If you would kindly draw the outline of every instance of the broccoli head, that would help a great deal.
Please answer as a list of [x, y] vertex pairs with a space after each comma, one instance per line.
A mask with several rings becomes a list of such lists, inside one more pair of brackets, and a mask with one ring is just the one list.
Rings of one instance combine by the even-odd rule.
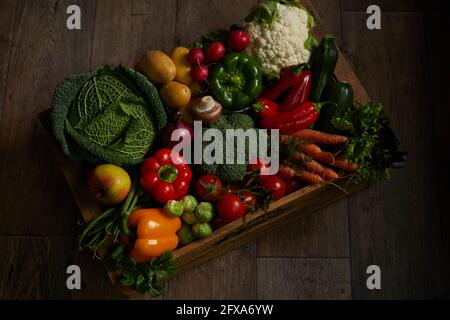
[[[204, 164], [200, 165], [196, 165], [195, 168], [196, 172], [201, 175], [210, 174], [214, 175], [221, 179], [222, 182], [229, 183], [242, 181], [245, 177], [247, 170], [247, 164]], [[232, 115], [225, 115], [216, 123], [204, 127], [203, 131], [210, 129], [217, 129], [222, 132], [224, 147], [224, 161], [225, 163], [226, 147], [226, 129], [235, 129], [233, 130], [241, 129], [245, 131], [249, 129], [255, 128], [255, 124], [250, 116], [243, 114], [234, 114]], [[250, 152], [250, 145], [247, 140], [245, 144], [246, 150], [246, 156], [245, 154], [246, 163], [248, 163], [248, 155]], [[235, 159], [234, 163], [237, 163], [237, 154], [236, 149], [237, 145], [236, 140], [234, 144], [235, 151], [234, 153]], [[203, 142], [203, 151], [208, 145], [212, 142]], [[252, 150], [253, 152], [257, 152], [257, 150]]]

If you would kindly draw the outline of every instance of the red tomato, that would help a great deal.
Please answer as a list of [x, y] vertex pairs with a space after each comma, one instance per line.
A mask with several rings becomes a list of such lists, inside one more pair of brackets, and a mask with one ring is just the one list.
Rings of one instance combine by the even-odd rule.
[[284, 180], [286, 187], [286, 194], [290, 194], [300, 189], [300, 185], [299, 181], [295, 178], [290, 178]]
[[224, 57], [226, 49], [223, 43], [219, 41], [214, 41], [207, 47], [204, 53], [207, 60], [211, 62], [216, 62], [220, 60]]
[[216, 209], [220, 217], [226, 222], [231, 222], [236, 220], [240, 218], [245, 215], [246, 211], [245, 206], [241, 200], [237, 195], [227, 194], [222, 196], [216, 205]]
[[250, 42], [250, 39], [248, 35], [245, 31], [239, 30], [235, 30], [230, 33], [229, 34], [227, 40], [228, 45], [233, 51], [240, 52], [244, 51], [248, 46]]
[[284, 182], [280, 177], [276, 176], [267, 176], [266, 178], [261, 181], [261, 183], [262, 187], [272, 194], [274, 201], [278, 200], [282, 198], [286, 195], [286, 186]]
[[253, 163], [248, 164], [247, 171], [253, 173], [259, 173], [260, 177], [260, 180], [263, 180], [270, 176], [269, 175], [269, 164], [263, 160], [258, 158], [255, 164], [251, 164]]
[[239, 195], [242, 200], [243, 204], [245, 208], [246, 212], [252, 212], [256, 210], [257, 206], [257, 200], [255, 196], [250, 192], [248, 191], [244, 191], [239, 194]]
[[201, 200], [209, 202], [212, 202], [218, 199], [222, 194], [224, 190], [223, 186], [219, 178], [213, 175], [205, 175], [200, 178], [196, 183], [195, 188], [197, 193]]

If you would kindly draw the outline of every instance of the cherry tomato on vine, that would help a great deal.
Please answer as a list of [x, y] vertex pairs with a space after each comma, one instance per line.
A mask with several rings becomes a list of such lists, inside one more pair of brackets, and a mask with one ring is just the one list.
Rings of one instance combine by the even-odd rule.
[[220, 218], [227, 223], [234, 221], [240, 218], [245, 215], [246, 211], [245, 206], [242, 201], [237, 195], [231, 194], [224, 194], [220, 199], [216, 205], [216, 209]]
[[[255, 174], [259, 175], [260, 180], [263, 180], [270, 176], [269, 173], [269, 164], [265, 161], [261, 159], [257, 159], [256, 163], [250, 163], [248, 164], [247, 171], [251, 173], [251, 174]], [[253, 162], [255, 161], [250, 161]]]
[[205, 175], [200, 178], [196, 183], [195, 188], [198, 195], [202, 201], [212, 202], [217, 200], [222, 194], [224, 190], [223, 186], [220, 179], [213, 175]]
[[280, 177], [276, 176], [267, 176], [266, 178], [261, 181], [261, 183], [262, 187], [272, 194], [273, 200], [278, 200], [282, 198], [286, 195], [286, 187], [285, 183]]
[[246, 211], [247, 212], [252, 212], [256, 210], [257, 206], [257, 200], [254, 194], [253, 194], [249, 191], [244, 191], [239, 193], [240, 198], [241, 198]]

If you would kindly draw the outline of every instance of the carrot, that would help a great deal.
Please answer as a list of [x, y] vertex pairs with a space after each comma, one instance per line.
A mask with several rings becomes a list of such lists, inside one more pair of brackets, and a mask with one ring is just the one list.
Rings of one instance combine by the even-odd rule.
[[336, 159], [334, 165], [335, 167], [346, 171], [353, 172], [357, 170], [358, 169], [358, 165], [350, 162], [346, 160], [338, 159]]
[[305, 171], [300, 174], [297, 175], [298, 179], [309, 184], [320, 184], [324, 183], [324, 181], [321, 176], [317, 175], [317, 174]]
[[308, 148], [303, 147], [302, 150], [304, 153], [312, 157], [317, 161], [332, 165], [333, 166], [340, 169], [351, 172], [355, 171], [358, 169], [358, 165], [350, 162], [346, 160], [338, 159], [335, 158], [334, 155], [328, 152], [317, 151], [321, 149], [316, 146], [317, 147], [309, 147], [310, 145], [309, 146], [308, 144]]
[[295, 170], [287, 166], [283, 165], [281, 165], [277, 174], [280, 178], [284, 179], [288, 179], [293, 178], [297, 175], [296, 174]]
[[339, 177], [337, 173], [331, 169], [324, 167], [324, 179], [327, 181], [333, 181], [338, 179]]
[[300, 151], [308, 155], [313, 156], [314, 154], [318, 154], [323, 152], [322, 151], [321, 148], [314, 144], [304, 144], [299, 147], [299, 151]]
[[334, 145], [337, 144], [345, 144], [349, 141], [347, 137], [333, 134], [331, 134], [315, 130], [305, 129], [297, 132], [292, 135], [294, 136], [301, 139], [307, 140], [314, 143]]
[[319, 184], [324, 183], [324, 182], [323, 178], [319, 175], [315, 173], [307, 171], [303, 171], [300, 173], [297, 172], [293, 169], [285, 165], [281, 165], [277, 175], [283, 179], [289, 179], [297, 177], [300, 180], [309, 184]]
[[307, 157], [304, 153], [296, 153], [290, 157], [290, 159], [300, 161], [302, 161], [302, 163], [308, 171], [313, 172], [311, 173], [323, 174], [324, 172], [324, 167], [316, 161], [312, 159]]

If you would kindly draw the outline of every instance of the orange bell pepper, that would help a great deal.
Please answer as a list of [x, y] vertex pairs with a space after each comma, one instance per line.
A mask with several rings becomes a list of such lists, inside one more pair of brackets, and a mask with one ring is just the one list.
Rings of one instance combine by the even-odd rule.
[[143, 263], [147, 262], [153, 258], [161, 256], [165, 252], [175, 249], [178, 244], [178, 238], [176, 233], [181, 227], [181, 218], [168, 216], [163, 209], [140, 209], [132, 212], [128, 220], [128, 228], [136, 228], [136, 240], [132, 249], [130, 255], [137, 263]]

